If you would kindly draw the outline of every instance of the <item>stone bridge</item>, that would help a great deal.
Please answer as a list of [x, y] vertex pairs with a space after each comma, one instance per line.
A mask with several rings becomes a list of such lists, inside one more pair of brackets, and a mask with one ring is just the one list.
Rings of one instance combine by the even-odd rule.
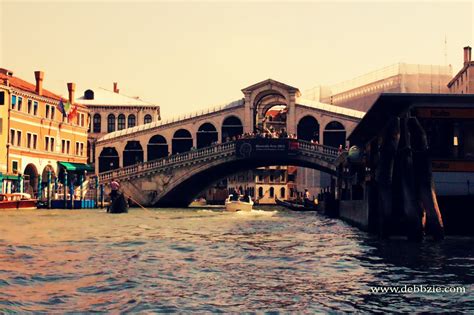
[[243, 89], [244, 98], [223, 105], [163, 121], [159, 121], [113, 132], [106, 135], [97, 141], [95, 159], [96, 174], [144, 162], [163, 158], [172, 155], [189, 151], [193, 149], [200, 149], [229, 141], [244, 133], [269, 130], [284, 130], [302, 140], [311, 141], [334, 147], [346, 146], [346, 137], [354, 128], [365, 113], [324, 103], [303, 99], [298, 89], [274, 80], [269, 79]]
[[338, 149], [301, 140], [291, 139], [274, 139], [256, 138], [254, 139], [243, 139], [215, 145], [154, 160], [140, 163], [118, 169], [105, 172], [99, 174], [99, 180], [107, 186], [113, 178], [119, 180], [123, 191], [144, 206], [175, 207], [185, 207], [189, 205], [198, 193], [215, 181], [237, 172], [264, 166], [279, 165], [292, 165], [308, 167], [320, 170], [327, 173], [335, 173], [334, 162], [338, 155]]

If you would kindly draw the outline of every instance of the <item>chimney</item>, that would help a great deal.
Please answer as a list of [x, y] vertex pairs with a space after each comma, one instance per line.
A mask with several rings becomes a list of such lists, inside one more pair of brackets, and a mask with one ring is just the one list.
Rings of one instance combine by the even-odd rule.
[[471, 48], [470, 46], [466, 46], [465, 48], [464, 46], [464, 63], [465, 65], [471, 61]]
[[119, 83], [115, 82], [113, 84], [113, 89], [114, 93], [119, 93], [118, 84]]
[[74, 98], [75, 88], [76, 87], [75, 83], [67, 83], [68, 90], [69, 94], [69, 103], [73, 104], [72, 103], [74, 102]]
[[41, 96], [43, 91], [43, 85], [42, 87], [44, 76], [44, 72], [40, 71], [35, 71], [36, 87], [36, 93]]

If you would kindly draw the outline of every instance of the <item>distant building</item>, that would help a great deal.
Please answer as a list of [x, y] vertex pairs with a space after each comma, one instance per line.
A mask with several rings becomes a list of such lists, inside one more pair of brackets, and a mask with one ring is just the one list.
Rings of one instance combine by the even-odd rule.
[[114, 83], [112, 91], [103, 88], [91, 89], [86, 90], [83, 95], [75, 100], [87, 106], [90, 112], [90, 122], [87, 152], [88, 162], [94, 165], [95, 157], [95, 144], [97, 139], [108, 133], [125, 129], [157, 121], [161, 119], [159, 106], [142, 100], [138, 97], [130, 97], [119, 93], [117, 83]]
[[296, 175], [296, 167], [292, 166], [271, 166], [269, 167], [263, 167], [248, 171], [236, 174], [227, 178], [227, 187], [229, 192], [238, 191], [242, 194], [246, 193], [260, 204], [275, 204], [275, 198], [282, 200], [287, 200], [296, 198], [297, 191], [294, 183]]
[[455, 94], [473, 94], [474, 90], [474, 61], [471, 60], [471, 47], [467, 46], [464, 49], [464, 63], [463, 67], [452, 79], [448, 84], [449, 92]]
[[[71, 168], [75, 170], [87, 170], [85, 148], [87, 141], [88, 111], [86, 107], [78, 103], [74, 103], [74, 83], [68, 83], [69, 101], [43, 88], [44, 73], [40, 71], [35, 72], [36, 85], [14, 76], [12, 71], [0, 68], [0, 110], [1, 114], [0, 127], [0, 192], [26, 192], [34, 195], [41, 194], [48, 181], [49, 173], [53, 182], [60, 172]], [[64, 115], [60, 103], [71, 104], [68, 115]]]
[[363, 111], [367, 111], [381, 93], [434, 93], [436, 94], [449, 92], [447, 85], [452, 78], [452, 66], [428, 65], [398, 63], [340, 83], [330, 86], [321, 86], [308, 90], [303, 93], [303, 97], [326, 103]]

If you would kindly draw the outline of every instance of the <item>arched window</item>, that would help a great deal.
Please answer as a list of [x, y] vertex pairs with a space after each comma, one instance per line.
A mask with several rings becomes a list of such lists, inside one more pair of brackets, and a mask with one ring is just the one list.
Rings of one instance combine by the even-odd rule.
[[221, 130], [222, 140], [220, 141], [224, 142], [232, 140], [233, 137], [240, 135], [243, 133], [243, 126], [240, 119], [235, 116], [231, 116], [226, 118], [223, 122]]
[[148, 114], [144, 116], [144, 124], [147, 124], [152, 122], [152, 116], [149, 114]]
[[130, 114], [128, 117], [128, 128], [130, 128], [136, 126], [136, 118], [134, 114]]
[[272, 186], [269, 191], [270, 198], [273, 198], [274, 196], [274, 189]]
[[120, 114], [118, 117], [118, 128], [116, 129], [121, 130], [122, 130], [126, 128], [125, 121], [125, 116], [124, 114]]
[[263, 187], [259, 187], [258, 190], [258, 197], [261, 198], [263, 197]]
[[285, 187], [281, 187], [280, 192], [280, 198], [284, 199], [285, 197], [286, 192]]
[[115, 130], [115, 118], [114, 114], [109, 114], [107, 120], [107, 131], [108, 133], [116, 131]]
[[345, 147], [346, 137], [346, 132], [344, 127], [341, 123], [336, 121], [332, 121], [326, 125], [323, 136], [324, 144], [329, 146], [336, 147], [336, 148], [340, 146]]
[[96, 133], [100, 133], [101, 131], [101, 115], [99, 114], [95, 114], [93, 117], [93, 132]]

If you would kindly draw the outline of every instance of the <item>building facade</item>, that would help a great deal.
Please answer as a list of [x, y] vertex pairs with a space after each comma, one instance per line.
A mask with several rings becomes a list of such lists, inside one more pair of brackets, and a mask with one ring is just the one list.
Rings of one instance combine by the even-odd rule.
[[121, 94], [116, 83], [114, 83], [112, 91], [103, 88], [91, 89], [86, 90], [83, 95], [77, 98], [76, 101], [87, 106], [90, 112], [90, 116], [89, 135], [87, 145], [87, 151], [88, 163], [94, 164], [95, 158], [95, 147], [97, 139], [108, 133], [125, 129], [158, 121], [161, 119], [160, 114], [160, 106], [146, 102], [137, 97], [131, 97]]
[[467, 46], [464, 49], [464, 64], [462, 68], [452, 79], [448, 84], [449, 92], [453, 94], [472, 94], [474, 90], [474, 61], [471, 60], [471, 47]]
[[[44, 73], [40, 71], [35, 72], [36, 85], [14, 76], [12, 71], [5, 69], [0, 69], [0, 110], [2, 114], [0, 146], [2, 146], [0, 161], [2, 192], [26, 192], [37, 196], [48, 181], [50, 184], [58, 175], [62, 166], [74, 164], [85, 165], [87, 159], [86, 154], [88, 115], [88, 111], [85, 106], [73, 102], [75, 85], [68, 82], [69, 99], [66, 99], [43, 88]], [[70, 111], [65, 113], [63, 103], [70, 104]]]

